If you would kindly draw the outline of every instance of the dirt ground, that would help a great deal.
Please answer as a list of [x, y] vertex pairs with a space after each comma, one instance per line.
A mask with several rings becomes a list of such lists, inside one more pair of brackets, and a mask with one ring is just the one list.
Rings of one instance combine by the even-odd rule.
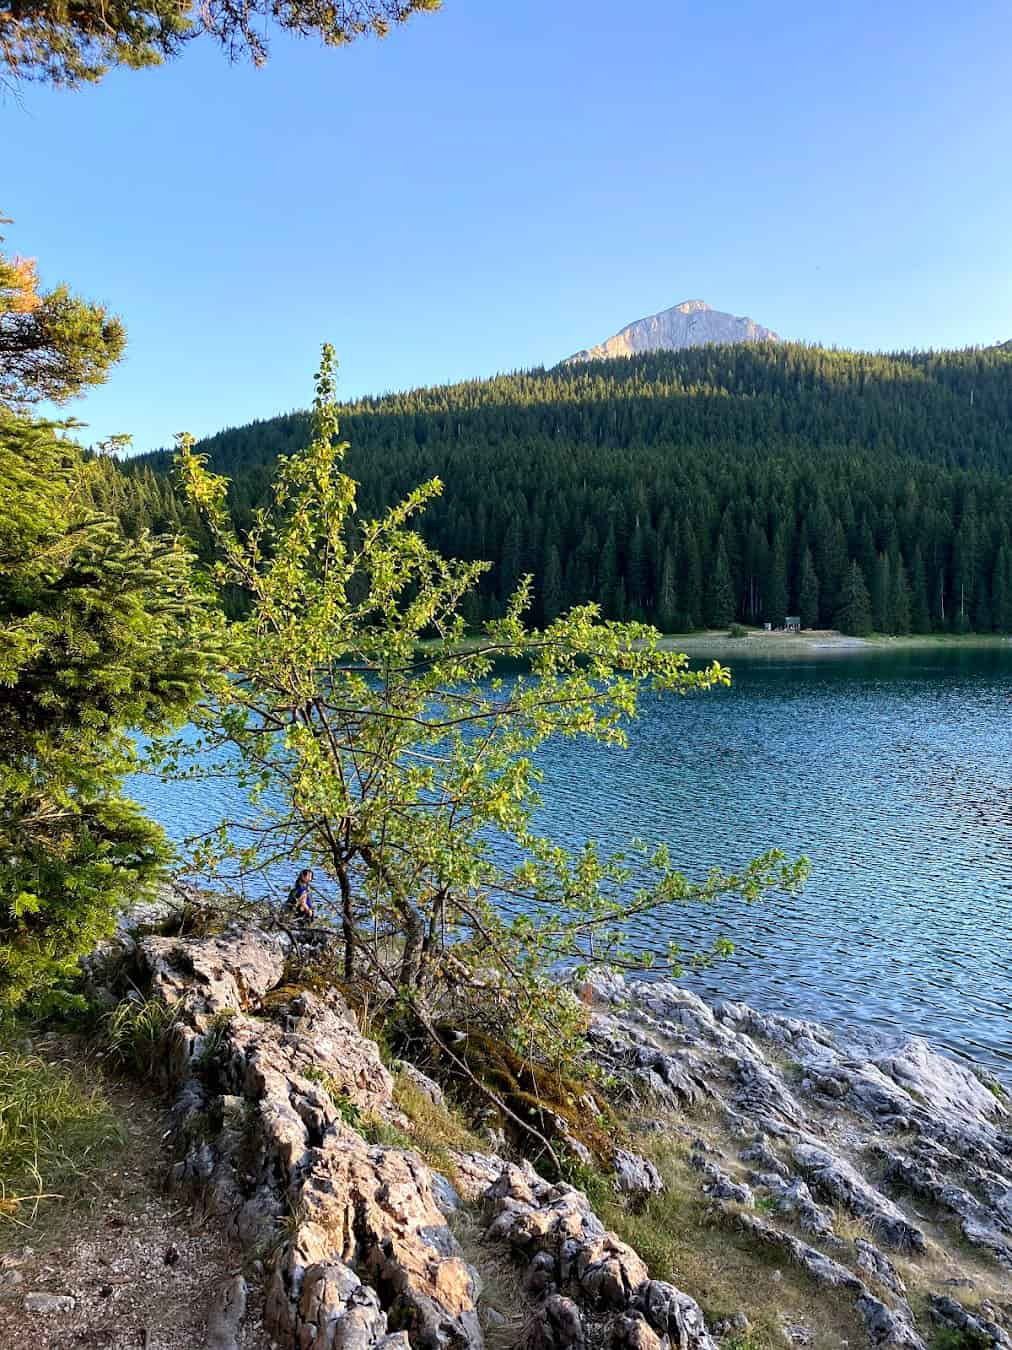
[[[240, 1338], [241, 1350], [268, 1350], [273, 1345], [261, 1326], [261, 1295], [255, 1279], [213, 1221], [199, 1224], [184, 1196], [164, 1192], [162, 1182], [166, 1170], [164, 1105], [140, 1084], [112, 1080], [105, 1088], [124, 1132], [124, 1145], [88, 1177], [78, 1193], [42, 1203], [35, 1217], [22, 1213], [21, 1222], [0, 1221], [0, 1346], [50, 1350], [95, 1347], [123, 1350], [196, 1350], [206, 1344], [206, 1314], [221, 1283], [242, 1270], [250, 1282], [249, 1307]], [[32, 1047], [36, 1054], [75, 1070], [72, 1048], [45, 1037]], [[64, 1296], [65, 1310], [32, 1311], [34, 1293]]]

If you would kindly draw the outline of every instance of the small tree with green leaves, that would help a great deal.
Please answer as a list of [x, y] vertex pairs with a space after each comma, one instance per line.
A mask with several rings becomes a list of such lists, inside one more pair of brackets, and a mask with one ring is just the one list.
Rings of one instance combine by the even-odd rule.
[[[333, 880], [345, 978], [360, 978], [382, 996], [404, 1001], [434, 1039], [441, 1015], [487, 1018], [517, 1052], [556, 1062], [571, 1049], [581, 1010], [554, 974], [562, 965], [600, 964], [677, 970], [683, 957], [677, 948], [635, 957], [627, 944], [631, 924], [674, 905], [798, 886], [806, 869], [771, 851], [736, 874], [715, 872], [694, 883], [675, 870], [665, 849], [633, 844], [625, 855], [604, 857], [591, 841], [572, 854], [535, 832], [532, 820], [542, 773], [533, 756], [553, 738], [587, 737], [606, 745], [622, 745], [643, 686], [683, 695], [730, 681], [719, 664], [691, 671], [684, 656], [661, 648], [657, 631], [642, 624], [601, 623], [596, 605], [579, 606], [534, 632], [523, 621], [531, 596], [530, 578], [522, 580], [502, 618], [489, 623], [480, 638], [465, 643], [461, 606], [487, 564], [448, 561], [427, 547], [411, 524], [441, 487], [437, 479], [421, 485], [379, 519], [362, 519], [356, 511], [356, 484], [341, 468], [347, 445], [338, 440], [331, 350], [325, 347], [315, 406], [316, 434], [306, 451], [280, 461], [272, 499], [244, 538], [236, 534], [226, 508], [227, 486], [182, 437], [179, 468], [189, 499], [203, 512], [218, 545], [217, 582], [249, 596], [249, 615], [231, 626], [228, 639], [229, 678], [200, 709], [201, 746], [212, 753], [211, 773], [234, 772], [249, 793], [249, 811], [193, 841], [193, 868], [252, 881], [280, 864], [312, 865]], [[497, 660], [523, 658], [524, 674], [497, 675]], [[171, 765], [186, 747], [180, 742], [161, 747]]]

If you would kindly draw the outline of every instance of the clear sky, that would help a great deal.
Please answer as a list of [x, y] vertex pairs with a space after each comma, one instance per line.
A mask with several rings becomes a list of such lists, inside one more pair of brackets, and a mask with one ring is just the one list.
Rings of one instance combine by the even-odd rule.
[[320, 342], [333, 340], [341, 360], [341, 394], [350, 396], [552, 363], [637, 318], [691, 297], [754, 319], [788, 337], [866, 348], [967, 346], [1012, 338], [1012, 10], [1006, 0], [823, 4], [750, 0], [446, 0], [441, 14], [420, 17], [387, 39], [329, 52], [311, 41], [277, 41], [265, 70], [231, 66], [208, 38], [160, 70], [115, 73], [97, 87], [68, 94], [31, 87], [0, 105], [7, 246], [38, 258], [43, 277], [108, 303], [128, 323], [129, 355], [104, 387], [68, 411], [89, 421], [89, 437], [132, 431], [138, 450], [166, 445], [181, 428], [201, 434], [307, 404]]

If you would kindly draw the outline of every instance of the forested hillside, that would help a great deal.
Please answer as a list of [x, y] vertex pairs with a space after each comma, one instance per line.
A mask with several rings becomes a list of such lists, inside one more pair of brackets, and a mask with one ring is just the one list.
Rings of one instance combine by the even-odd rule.
[[[365, 508], [378, 511], [420, 480], [437, 475], [445, 482], [443, 498], [427, 512], [421, 528], [430, 542], [447, 553], [496, 563], [481, 589], [480, 608], [495, 614], [524, 571], [536, 574], [537, 619], [548, 619], [575, 602], [596, 598], [611, 617], [646, 617], [670, 632], [740, 621], [782, 623], [785, 613], [799, 613], [805, 626], [837, 624], [850, 631], [1012, 630], [1012, 351], [996, 348], [953, 353], [874, 355], [780, 343], [701, 348], [500, 376], [492, 379], [363, 400], [345, 407], [341, 429], [351, 442], [350, 471], [362, 481]], [[233, 478], [232, 509], [241, 527], [262, 500], [277, 457], [307, 442], [308, 418], [292, 414], [211, 436], [200, 445], [215, 470]], [[164, 479], [172, 454], [163, 451], [129, 463], [130, 484], [108, 484], [142, 518], [146, 502], [165, 520], [186, 520]]]

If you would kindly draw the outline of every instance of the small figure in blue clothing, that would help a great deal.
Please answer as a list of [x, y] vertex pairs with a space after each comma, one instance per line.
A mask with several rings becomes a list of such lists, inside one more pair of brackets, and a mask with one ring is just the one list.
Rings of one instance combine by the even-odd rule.
[[311, 889], [311, 884], [313, 880], [313, 871], [307, 868], [299, 872], [295, 884], [289, 892], [287, 906], [289, 910], [297, 920], [303, 923], [311, 923], [314, 917], [314, 904]]

